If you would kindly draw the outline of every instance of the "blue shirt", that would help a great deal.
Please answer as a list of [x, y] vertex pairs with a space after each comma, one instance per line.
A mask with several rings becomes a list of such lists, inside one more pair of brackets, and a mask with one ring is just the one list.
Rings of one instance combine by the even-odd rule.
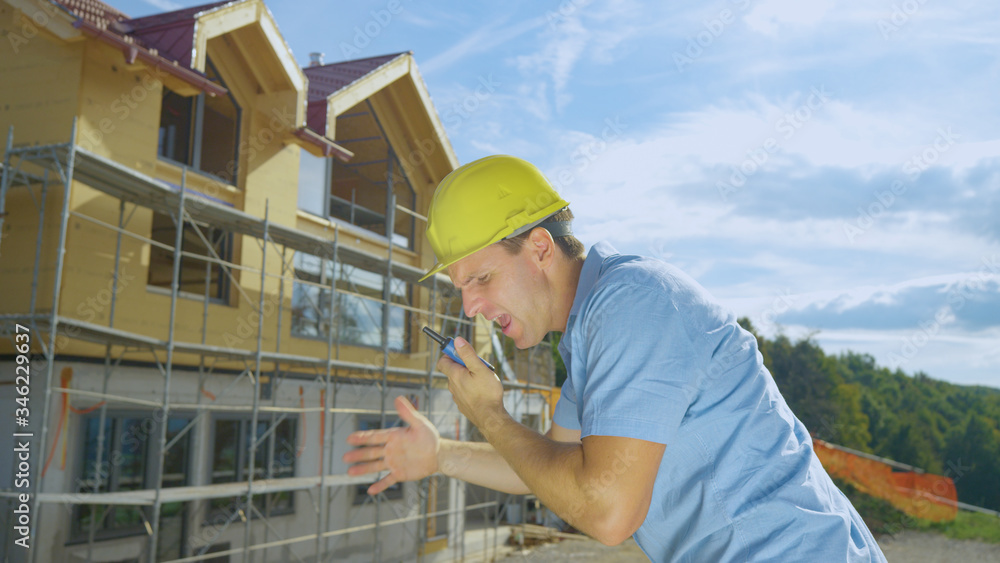
[[[651, 561], [704, 562], [769, 561], [792, 562], [885, 562], [885, 558], [857, 512], [830, 479], [813, 452], [811, 438], [803, 424], [791, 412], [762, 361], [754, 336], [740, 328], [733, 314], [721, 308], [703, 288], [679, 270], [659, 260], [618, 254], [607, 242], [593, 246], [582, 269], [574, 302], [559, 349], [568, 371], [553, 421], [566, 429], [580, 429], [583, 437], [594, 435], [627, 437], [666, 444], [646, 519], [633, 536]], [[621, 466], [621, 478], [627, 478], [627, 467]]]

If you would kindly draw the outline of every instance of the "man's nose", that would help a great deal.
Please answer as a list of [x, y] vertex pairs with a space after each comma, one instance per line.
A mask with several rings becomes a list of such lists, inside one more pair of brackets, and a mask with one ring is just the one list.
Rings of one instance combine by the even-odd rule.
[[474, 318], [482, 308], [482, 300], [475, 296], [473, 292], [468, 290], [462, 292], [463, 307], [467, 317]]

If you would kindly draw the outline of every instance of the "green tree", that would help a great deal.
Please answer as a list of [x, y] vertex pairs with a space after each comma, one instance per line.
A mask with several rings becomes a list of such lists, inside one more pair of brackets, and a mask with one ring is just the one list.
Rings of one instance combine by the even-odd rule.
[[997, 475], [1000, 464], [1000, 432], [997, 428], [997, 420], [971, 412], [966, 418], [962, 427], [956, 427], [949, 436], [946, 452], [948, 474], [955, 482], [959, 500], [974, 505], [1000, 509], [1000, 480]]

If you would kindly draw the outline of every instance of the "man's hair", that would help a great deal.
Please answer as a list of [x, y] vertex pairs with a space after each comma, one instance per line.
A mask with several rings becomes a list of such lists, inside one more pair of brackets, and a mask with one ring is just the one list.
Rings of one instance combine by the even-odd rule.
[[[583, 257], [585, 253], [584, 245], [573, 234], [568, 236], [554, 237], [554, 240], [565, 256], [570, 259]], [[529, 230], [514, 237], [501, 240], [497, 244], [501, 245], [510, 255], [517, 255], [533, 229]], [[572, 212], [568, 207], [545, 219], [548, 221], [571, 221], [574, 217]]]

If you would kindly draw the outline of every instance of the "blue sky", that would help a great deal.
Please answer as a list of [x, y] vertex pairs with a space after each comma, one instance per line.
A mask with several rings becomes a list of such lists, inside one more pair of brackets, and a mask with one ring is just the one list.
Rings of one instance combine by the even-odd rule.
[[[298, 61], [306, 66], [311, 51], [324, 51], [327, 62], [412, 50], [461, 163], [499, 152], [531, 159], [546, 172], [577, 214], [576, 231], [586, 244], [607, 238], [621, 251], [661, 256], [683, 268], [738, 314], [751, 317], [765, 334], [811, 335], [830, 353], [849, 349], [872, 354], [881, 364], [956, 382], [1000, 386], [1000, 7], [987, 1], [894, 0], [856, 1], [730, 0], [693, 3], [645, 3], [628, 0], [507, 1], [503, 3], [380, 1], [333, 2], [272, 0], [268, 5]], [[113, 0], [111, 4], [134, 17], [198, 4], [186, 0]]]

